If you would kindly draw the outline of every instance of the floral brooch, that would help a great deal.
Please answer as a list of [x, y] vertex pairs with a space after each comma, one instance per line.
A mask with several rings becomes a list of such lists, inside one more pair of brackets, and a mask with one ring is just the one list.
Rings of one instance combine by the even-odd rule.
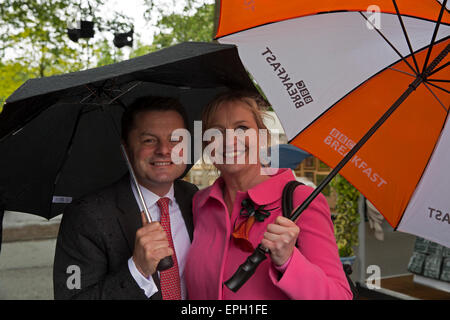
[[249, 240], [249, 234], [252, 227], [255, 222], [262, 222], [270, 216], [272, 210], [274, 210], [277, 208], [269, 209], [265, 209], [266, 205], [257, 206], [251, 199], [247, 198], [240, 203], [242, 207], [240, 211], [240, 216], [245, 218], [247, 218], [234, 228], [232, 235], [236, 244], [245, 251], [251, 252], [255, 249]]

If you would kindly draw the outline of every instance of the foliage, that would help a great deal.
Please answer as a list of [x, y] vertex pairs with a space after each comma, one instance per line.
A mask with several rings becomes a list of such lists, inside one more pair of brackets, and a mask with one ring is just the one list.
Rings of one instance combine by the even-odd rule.
[[[160, 9], [161, 16], [155, 24], [161, 31], [155, 34], [152, 45], [145, 47], [145, 53], [158, 50], [179, 43], [186, 41], [198, 41], [207, 42], [212, 41], [214, 29], [214, 5], [205, 0], [187, 0], [182, 13], [175, 13], [163, 14]], [[154, 6], [156, 2], [148, 0], [149, 6]], [[137, 51], [132, 54], [135, 56], [141, 52]], [[147, 11], [146, 19], [150, 19]]]
[[[212, 40], [214, 7], [213, 5], [205, 4], [197, 9], [194, 15], [174, 14], [162, 17], [157, 26], [161, 28], [161, 33], [155, 36], [154, 44], [159, 45], [162, 47], [166, 47], [178, 43], [186, 41], [199, 41], [208, 42]], [[187, 10], [185, 7], [185, 14]]]
[[122, 61], [125, 57], [124, 53], [122, 49], [112, 49], [110, 41], [106, 40], [107, 39], [103, 39], [97, 42], [93, 48], [93, 56], [95, 57], [96, 65], [94, 66], [98, 67]]
[[[0, 81], [0, 109], [5, 99], [27, 79], [77, 71], [87, 67], [91, 67], [92, 60], [97, 61], [102, 65], [115, 62], [114, 58], [123, 58], [111, 49], [112, 44], [106, 44], [104, 39], [93, 39], [88, 43], [85, 39], [80, 39], [76, 45], [68, 38], [67, 29], [70, 24], [81, 19], [89, 20], [94, 22], [96, 31], [122, 31], [125, 27], [130, 25], [130, 20], [126, 17], [117, 13], [109, 20], [96, 13], [99, 8], [105, 4], [103, 0], [91, 0], [87, 1], [71, 0], [1, 0], [0, 9]], [[92, 54], [96, 59], [89, 58]], [[95, 32], [97, 38], [99, 33]]]
[[339, 251], [339, 255], [342, 257], [347, 257], [355, 255], [354, 247], [358, 245], [358, 227], [360, 220], [358, 209], [359, 192], [346, 180], [341, 175], [337, 175], [330, 183], [331, 187], [336, 191], [337, 195], [336, 211], [337, 215], [334, 221], [335, 235]]
[[[110, 40], [105, 39], [104, 33], [127, 32], [133, 24], [129, 17], [113, 11], [107, 19], [99, 14], [99, 9], [106, 5], [106, 0], [0, 0], [0, 111], [5, 99], [24, 82], [30, 78], [41, 77], [76, 71], [86, 68], [100, 66], [117, 62], [127, 58], [125, 54], [126, 50], [118, 49], [113, 46]], [[129, 56], [130, 58], [142, 55], [184, 41], [211, 41], [213, 33], [214, 5], [212, 0], [184, 0], [184, 10], [180, 13], [169, 12], [162, 5], [170, 0], [141, 0], [149, 8], [146, 12], [147, 18], [150, 12], [160, 12], [156, 22], [151, 24], [158, 26], [161, 31], [155, 35], [153, 43], [147, 45], [139, 41], [138, 30], [135, 30], [135, 44]], [[82, 18], [94, 21], [96, 32], [95, 38], [89, 40], [81, 39], [76, 44], [70, 41], [67, 35], [67, 25]], [[169, 3], [172, 9], [179, 0]]]
[[[1, 19], [0, 24], [0, 56], [4, 59], [7, 51], [14, 53], [13, 62], [19, 62], [33, 70], [40, 77], [80, 69], [80, 64], [79, 54], [76, 49], [67, 45], [68, 39], [66, 32], [67, 22], [71, 20], [78, 8], [78, 1], [72, 0], [56, 0], [52, 1], [36, 0], [4, 0], [0, 10]], [[94, 0], [100, 4], [100, 0]]]
[[18, 62], [14, 63], [4, 63], [0, 62], [0, 81], [1, 85], [0, 94], [0, 112], [1, 112], [3, 104], [7, 97], [11, 94], [27, 79], [33, 76], [33, 71], [26, 68]]

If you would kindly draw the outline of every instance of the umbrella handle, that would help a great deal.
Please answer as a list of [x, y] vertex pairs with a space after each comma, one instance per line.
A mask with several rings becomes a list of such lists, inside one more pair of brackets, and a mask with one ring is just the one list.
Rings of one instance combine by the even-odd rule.
[[160, 260], [157, 266], [157, 271], [163, 271], [169, 269], [174, 265], [173, 261], [172, 256], [168, 256]]
[[[121, 144], [120, 147], [130, 173], [131, 177], [136, 188], [136, 190], [138, 194], [138, 198], [140, 202], [148, 222], [149, 223], [153, 222], [152, 221], [152, 220], [147, 207], [139, 185], [133, 169], [132, 167], [124, 146], [125, 145]], [[174, 266], [173, 260], [171, 256], [167, 256], [159, 261], [157, 268], [158, 271], [162, 271], [166, 270]]]
[[242, 285], [246, 283], [255, 272], [257, 268], [260, 264], [263, 261], [267, 258], [266, 254], [270, 251], [260, 244], [254, 251], [246, 260], [244, 263], [239, 266], [238, 270], [234, 273], [232, 277], [225, 282], [225, 284], [231, 291], [236, 292], [242, 287]]

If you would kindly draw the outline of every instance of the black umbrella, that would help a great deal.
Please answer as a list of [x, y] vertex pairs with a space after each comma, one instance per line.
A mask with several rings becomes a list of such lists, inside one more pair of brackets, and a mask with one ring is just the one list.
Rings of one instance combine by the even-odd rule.
[[103, 67], [51, 77], [29, 80], [8, 98], [0, 117], [0, 199], [4, 202], [6, 210], [25, 212], [51, 218], [61, 213], [65, 205], [80, 196], [110, 184], [118, 179], [128, 170], [120, 150], [119, 130], [122, 111], [138, 97], [150, 95], [178, 97], [187, 111], [190, 125], [192, 130], [193, 121], [200, 118], [201, 111], [205, 104], [217, 94], [231, 88], [240, 88], [257, 92], [239, 59], [235, 46], [210, 43], [184, 43], [146, 55]]

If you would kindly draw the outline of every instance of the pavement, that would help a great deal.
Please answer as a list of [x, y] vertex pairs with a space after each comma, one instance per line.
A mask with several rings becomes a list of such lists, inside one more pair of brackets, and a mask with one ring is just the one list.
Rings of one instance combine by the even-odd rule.
[[[380, 271], [380, 277], [383, 278], [410, 274], [407, 269], [408, 264], [413, 251], [416, 236], [409, 234], [396, 231], [384, 220], [381, 225], [384, 235], [384, 240], [380, 241], [375, 238], [374, 231], [369, 226], [368, 222], [365, 223], [365, 242], [360, 244], [365, 250], [365, 258], [363, 262], [358, 255], [353, 267], [354, 272], [351, 276], [352, 280], [362, 282], [373, 274], [367, 270], [369, 266], [378, 266]], [[358, 254], [359, 247], [354, 251]]]
[[[52, 270], [57, 234], [61, 216], [56, 217], [49, 221], [43, 218], [23, 213], [6, 211], [3, 226], [3, 242], [0, 257], [0, 300], [53, 300]], [[365, 234], [366, 240], [363, 244], [365, 249], [365, 261], [364, 265], [357, 259], [353, 267], [354, 272], [350, 277], [355, 281], [362, 281], [371, 275], [365, 271], [369, 265], [378, 265], [381, 271], [381, 277], [385, 277], [408, 274], [407, 266], [413, 250], [415, 236], [394, 231], [387, 223], [383, 222], [382, 226], [385, 239], [381, 241], [375, 239], [373, 232], [369, 227], [368, 223], [365, 223]]]
[[6, 211], [3, 222], [3, 241], [0, 256], [0, 300], [53, 300], [53, 286], [52, 273], [54, 253], [56, 242], [56, 238], [59, 227], [61, 216], [58, 216], [50, 220], [36, 216], [24, 213]]

